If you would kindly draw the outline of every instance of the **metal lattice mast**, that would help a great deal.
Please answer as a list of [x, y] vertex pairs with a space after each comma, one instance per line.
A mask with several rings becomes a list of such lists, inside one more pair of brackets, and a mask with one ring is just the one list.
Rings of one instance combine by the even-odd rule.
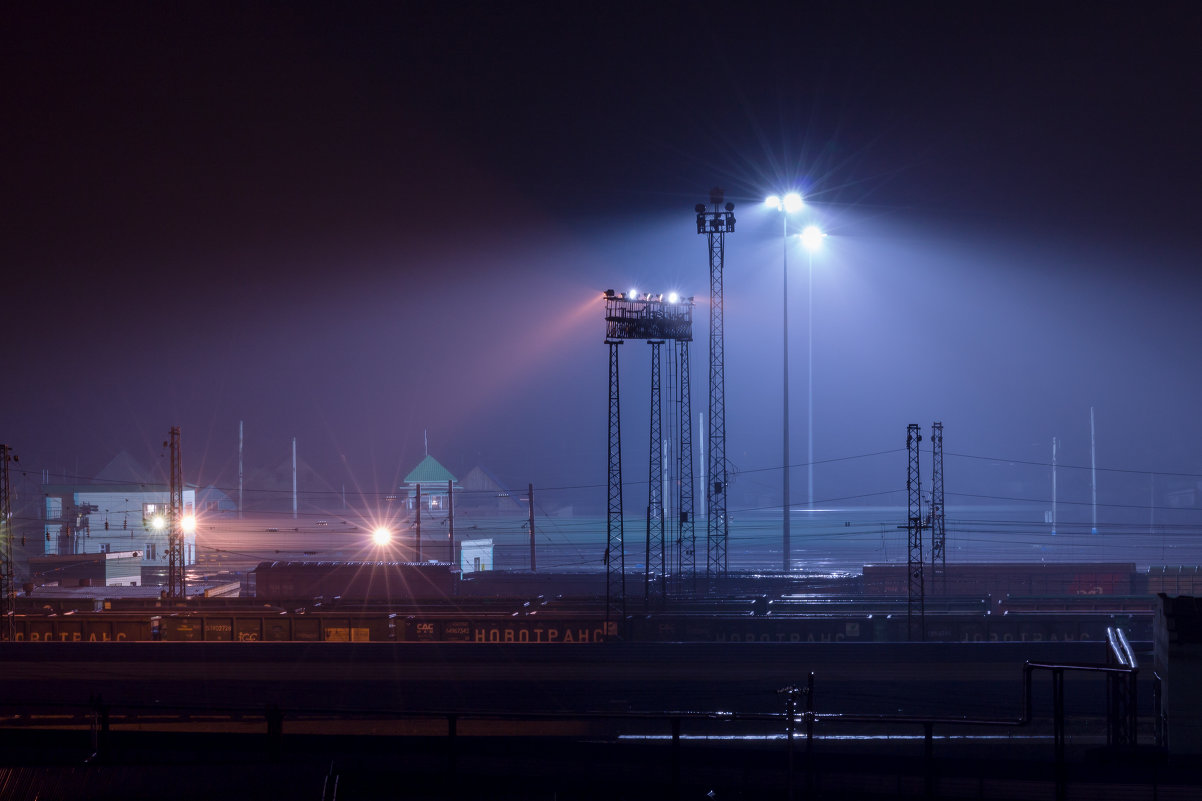
[[170, 452], [168, 554], [168, 576], [167, 599], [181, 601], [186, 600], [184, 546], [183, 491], [179, 427], [171, 427], [170, 432], [169, 448]]
[[922, 504], [919, 465], [920, 444], [922, 439], [919, 424], [909, 424], [907, 428], [907, 449], [908, 459], [907, 486], [908, 513], [907, 522], [908, 544], [907, 554], [908, 596], [907, 614], [909, 637], [913, 641], [917, 630], [918, 639], [925, 639], [924, 580], [924, 568], [922, 542]]
[[650, 447], [649, 458], [649, 498], [647, 514], [646, 567], [644, 582], [644, 602], [646, 606], [655, 590], [654, 585], [664, 574], [664, 515], [662, 443], [662, 415], [661, 348], [663, 341], [653, 340], [649, 342], [651, 349]]
[[678, 540], [678, 556], [677, 573], [682, 583], [688, 583], [690, 592], [695, 592], [695, 578], [696, 572], [695, 553], [694, 476], [691, 428], [691, 407], [688, 341], [678, 340], [677, 344], [679, 359], [680, 408], [679, 413], [679, 496], [678, 507], [680, 516]]
[[728, 521], [727, 516], [727, 466], [725, 440], [723, 272], [725, 235], [734, 231], [733, 203], [726, 203], [724, 211], [719, 210], [724, 196], [723, 190], [716, 188], [710, 192], [711, 210], [701, 203], [696, 206], [697, 233], [707, 235], [710, 273], [710, 354], [708, 439], [709, 443], [707, 497], [707, 576], [713, 579], [727, 574]]
[[943, 442], [943, 424], [937, 421], [933, 423], [931, 436], [932, 446], [932, 486], [930, 523], [931, 527], [931, 561], [934, 590], [941, 593], [946, 593], [945, 509], [944, 499]]
[[619, 369], [618, 349], [622, 341], [607, 339], [606, 343], [609, 347], [608, 462], [607, 542], [605, 556], [607, 575], [606, 595], [607, 607], [607, 625], [613, 615], [622, 620], [625, 610], [622, 478], [620, 415]]
[[17, 459], [8, 445], [0, 445], [0, 616], [3, 616], [3, 639], [10, 640], [14, 639], [15, 589], [15, 578], [13, 558], [12, 503], [9, 464]]

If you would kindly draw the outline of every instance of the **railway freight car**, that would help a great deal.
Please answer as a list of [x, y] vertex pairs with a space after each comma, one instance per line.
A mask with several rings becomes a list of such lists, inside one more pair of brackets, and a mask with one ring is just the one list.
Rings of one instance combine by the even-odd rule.
[[[94, 612], [71, 615], [14, 615], [13, 639], [28, 642], [261, 642], [268, 641], [341, 642], [596, 643], [612, 639], [652, 642], [896, 642], [908, 640], [908, 621], [903, 614], [856, 614], [773, 616], [695, 614], [651, 614], [613, 621], [594, 613], [556, 616], [532, 615], [448, 615], [426, 614], [403, 616], [377, 612], [352, 613], [333, 611], [299, 613], [262, 610], [151, 614]], [[926, 615], [926, 640], [949, 642], [1021, 642], [1103, 640], [1107, 626], [1122, 626], [1133, 640], [1151, 640], [1152, 614], [1137, 612], [1108, 613], [1034, 612], [1002, 615], [949, 613]]]

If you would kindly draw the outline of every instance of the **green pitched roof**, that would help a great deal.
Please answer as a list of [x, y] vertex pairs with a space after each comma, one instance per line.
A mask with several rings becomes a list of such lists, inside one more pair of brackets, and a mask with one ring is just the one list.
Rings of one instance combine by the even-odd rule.
[[446, 468], [431, 456], [427, 455], [404, 479], [406, 484], [428, 483], [433, 484], [458, 480]]

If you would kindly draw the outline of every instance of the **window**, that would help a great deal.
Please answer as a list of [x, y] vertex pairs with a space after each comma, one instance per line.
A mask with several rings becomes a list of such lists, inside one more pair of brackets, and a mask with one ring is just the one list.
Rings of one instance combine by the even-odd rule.
[[145, 545], [145, 558], [151, 560], [156, 559], [156, 543], [152, 542], [147, 542]]

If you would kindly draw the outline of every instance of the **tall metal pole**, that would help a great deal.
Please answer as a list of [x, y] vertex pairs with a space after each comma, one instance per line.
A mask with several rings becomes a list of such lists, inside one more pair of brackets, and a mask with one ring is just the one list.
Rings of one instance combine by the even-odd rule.
[[169, 475], [168, 564], [168, 579], [167, 598], [176, 601], [186, 601], [184, 540], [183, 521], [183, 493], [181, 445], [180, 427], [171, 427], [169, 441], [170, 470]]
[[292, 515], [295, 520], [298, 516], [298, 503], [297, 480], [297, 442], [295, 436], [292, 439]]
[[239, 421], [239, 438], [238, 461], [238, 490], [239, 494], [238, 507], [238, 515], [241, 520], [244, 507], [243, 488], [243, 446], [244, 442], [243, 433], [243, 421]]
[[813, 416], [813, 252], [810, 250], [808, 258], [808, 305], [807, 322], [808, 326], [807, 341], [808, 353], [807, 358], [808, 378], [807, 376], [808, 401], [807, 462], [808, 508], [812, 510], [814, 506], [814, 439]]
[[1058, 439], [1055, 437], [1052, 438], [1052, 500], [1051, 523], [1051, 535], [1056, 536], [1057, 514], [1057, 461]]
[[529, 537], [530, 567], [531, 572], [536, 572], [536, 547], [535, 532], [534, 509], [534, 494], [533, 485], [531, 482], [528, 486], [529, 520], [528, 519]]
[[791, 568], [791, 519], [790, 496], [790, 468], [789, 383], [788, 328], [787, 215], [783, 207], [779, 210], [782, 221], [782, 252], [783, 342], [783, 403], [782, 410], [783, 422], [782, 426], [783, 468], [782, 518], [783, 570], [787, 573]]
[[416, 511], [415, 522], [415, 562], [421, 562], [421, 483], [416, 483], [416, 494], [415, 507]]
[[448, 563], [455, 565], [454, 513], [453, 490], [453, 480], [448, 479], [448, 552], [449, 554]]
[[1097, 534], [1097, 503], [1096, 480], [1096, 459], [1095, 438], [1094, 409], [1091, 405], [1090, 410], [1091, 450], [1091, 492], [1092, 514], [1092, 523], [1091, 534]]

